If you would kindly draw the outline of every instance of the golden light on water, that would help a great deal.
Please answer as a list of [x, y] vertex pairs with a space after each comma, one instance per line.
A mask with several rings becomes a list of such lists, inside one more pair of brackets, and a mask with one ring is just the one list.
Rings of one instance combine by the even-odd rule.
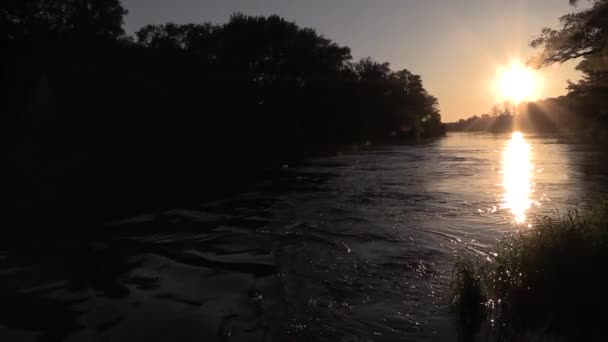
[[536, 72], [518, 62], [514, 62], [508, 67], [499, 69], [495, 85], [495, 86], [499, 101], [509, 101], [517, 104], [523, 101], [528, 101], [535, 100], [537, 96], [540, 80]]
[[514, 132], [502, 155], [502, 186], [504, 190], [501, 207], [510, 210], [516, 223], [521, 224], [526, 221], [526, 213], [533, 203], [531, 196], [533, 191], [532, 186], [533, 165], [531, 159], [531, 146], [524, 138], [522, 132]]

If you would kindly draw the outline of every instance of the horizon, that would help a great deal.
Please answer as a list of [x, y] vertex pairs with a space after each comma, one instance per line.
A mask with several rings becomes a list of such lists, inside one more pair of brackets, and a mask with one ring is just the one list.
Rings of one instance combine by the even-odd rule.
[[[129, 12], [125, 22], [126, 32], [131, 35], [146, 24], [204, 22], [225, 23], [234, 12], [241, 12], [247, 15], [278, 15], [301, 26], [313, 28], [320, 34], [341, 45], [350, 47], [354, 61], [370, 56], [379, 61], [390, 63], [393, 70], [406, 69], [421, 76], [430, 94], [438, 98], [443, 121], [449, 122], [489, 112], [490, 108], [499, 101], [491, 86], [499, 68], [504, 67], [516, 60], [524, 61], [537, 52], [528, 45], [543, 27], [557, 27], [559, 17], [574, 10], [566, 0], [556, 2], [549, 0], [534, 2], [520, 0], [505, 4], [498, 1], [459, 0], [455, 1], [433, 0], [422, 3], [411, 1], [388, 1], [372, 6], [363, 1], [350, 2], [346, 5], [339, 1], [328, 2], [316, 0], [306, 4], [294, 0], [288, 1], [264, 0], [249, 1], [235, 0], [229, 2], [184, 0], [168, 3], [160, 1], [124, 0], [123, 4]], [[565, 95], [568, 80], [577, 81], [581, 74], [575, 70], [576, 61], [571, 61], [556, 68], [546, 68], [539, 71], [542, 83], [534, 100]]]

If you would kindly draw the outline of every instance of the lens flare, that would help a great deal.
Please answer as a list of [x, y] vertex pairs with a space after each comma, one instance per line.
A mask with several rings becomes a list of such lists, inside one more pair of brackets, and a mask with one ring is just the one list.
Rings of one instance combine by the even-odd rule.
[[502, 186], [504, 190], [501, 207], [509, 210], [514, 217], [514, 221], [519, 224], [525, 223], [526, 219], [526, 212], [531, 206], [533, 202], [531, 198], [532, 191], [532, 176], [534, 167], [531, 161], [531, 146], [526, 141], [521, 132], [514, 132], [502, 155]]

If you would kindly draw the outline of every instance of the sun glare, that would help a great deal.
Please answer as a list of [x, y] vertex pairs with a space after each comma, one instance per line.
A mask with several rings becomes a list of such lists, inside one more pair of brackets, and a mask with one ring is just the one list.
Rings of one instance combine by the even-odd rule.
[[514, 132], [502, 155], [502, 185], [504, 189], [504, 195], [501, 207], [510, 210], [516, 223], [521, 224], [526, 221], [526, 213], [533, 203], [531, 196], [533, 192], [532, 187], [532, 176], [534, 168], [531, 161], [531, 146], [525, 139], [522, 133], [518, 132]]
[[539, 81], [535, 71], [519, 63], [515, 62], [508, 67], [499, 69], [496, 85], [496, 90], [500, 101], [510, 101], [516, 104], [525, 101], [535, 100]]

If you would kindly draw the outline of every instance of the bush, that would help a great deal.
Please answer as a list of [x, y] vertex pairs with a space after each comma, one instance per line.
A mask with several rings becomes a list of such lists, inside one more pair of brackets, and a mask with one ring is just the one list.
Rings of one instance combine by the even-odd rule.
[[453, 286], [453, 303], [459, 315], [463, 336], [468, 339], [484, 337], [490, 340], [529, 340], [548, 339], [587, 340], [602, 337], [606, 319], [602, 312], [608, 305], [608, 295], [605, 288], [605, 281], [608, 277], [608, 202], [602, 200], [596, 207], [581, 214], [576, 210], [571, 210], [566, 215], [538, 218], [533, 229], [516, 232], [498, 242], [486, 259], [471, 259], [461, 261], [456, 265]]

